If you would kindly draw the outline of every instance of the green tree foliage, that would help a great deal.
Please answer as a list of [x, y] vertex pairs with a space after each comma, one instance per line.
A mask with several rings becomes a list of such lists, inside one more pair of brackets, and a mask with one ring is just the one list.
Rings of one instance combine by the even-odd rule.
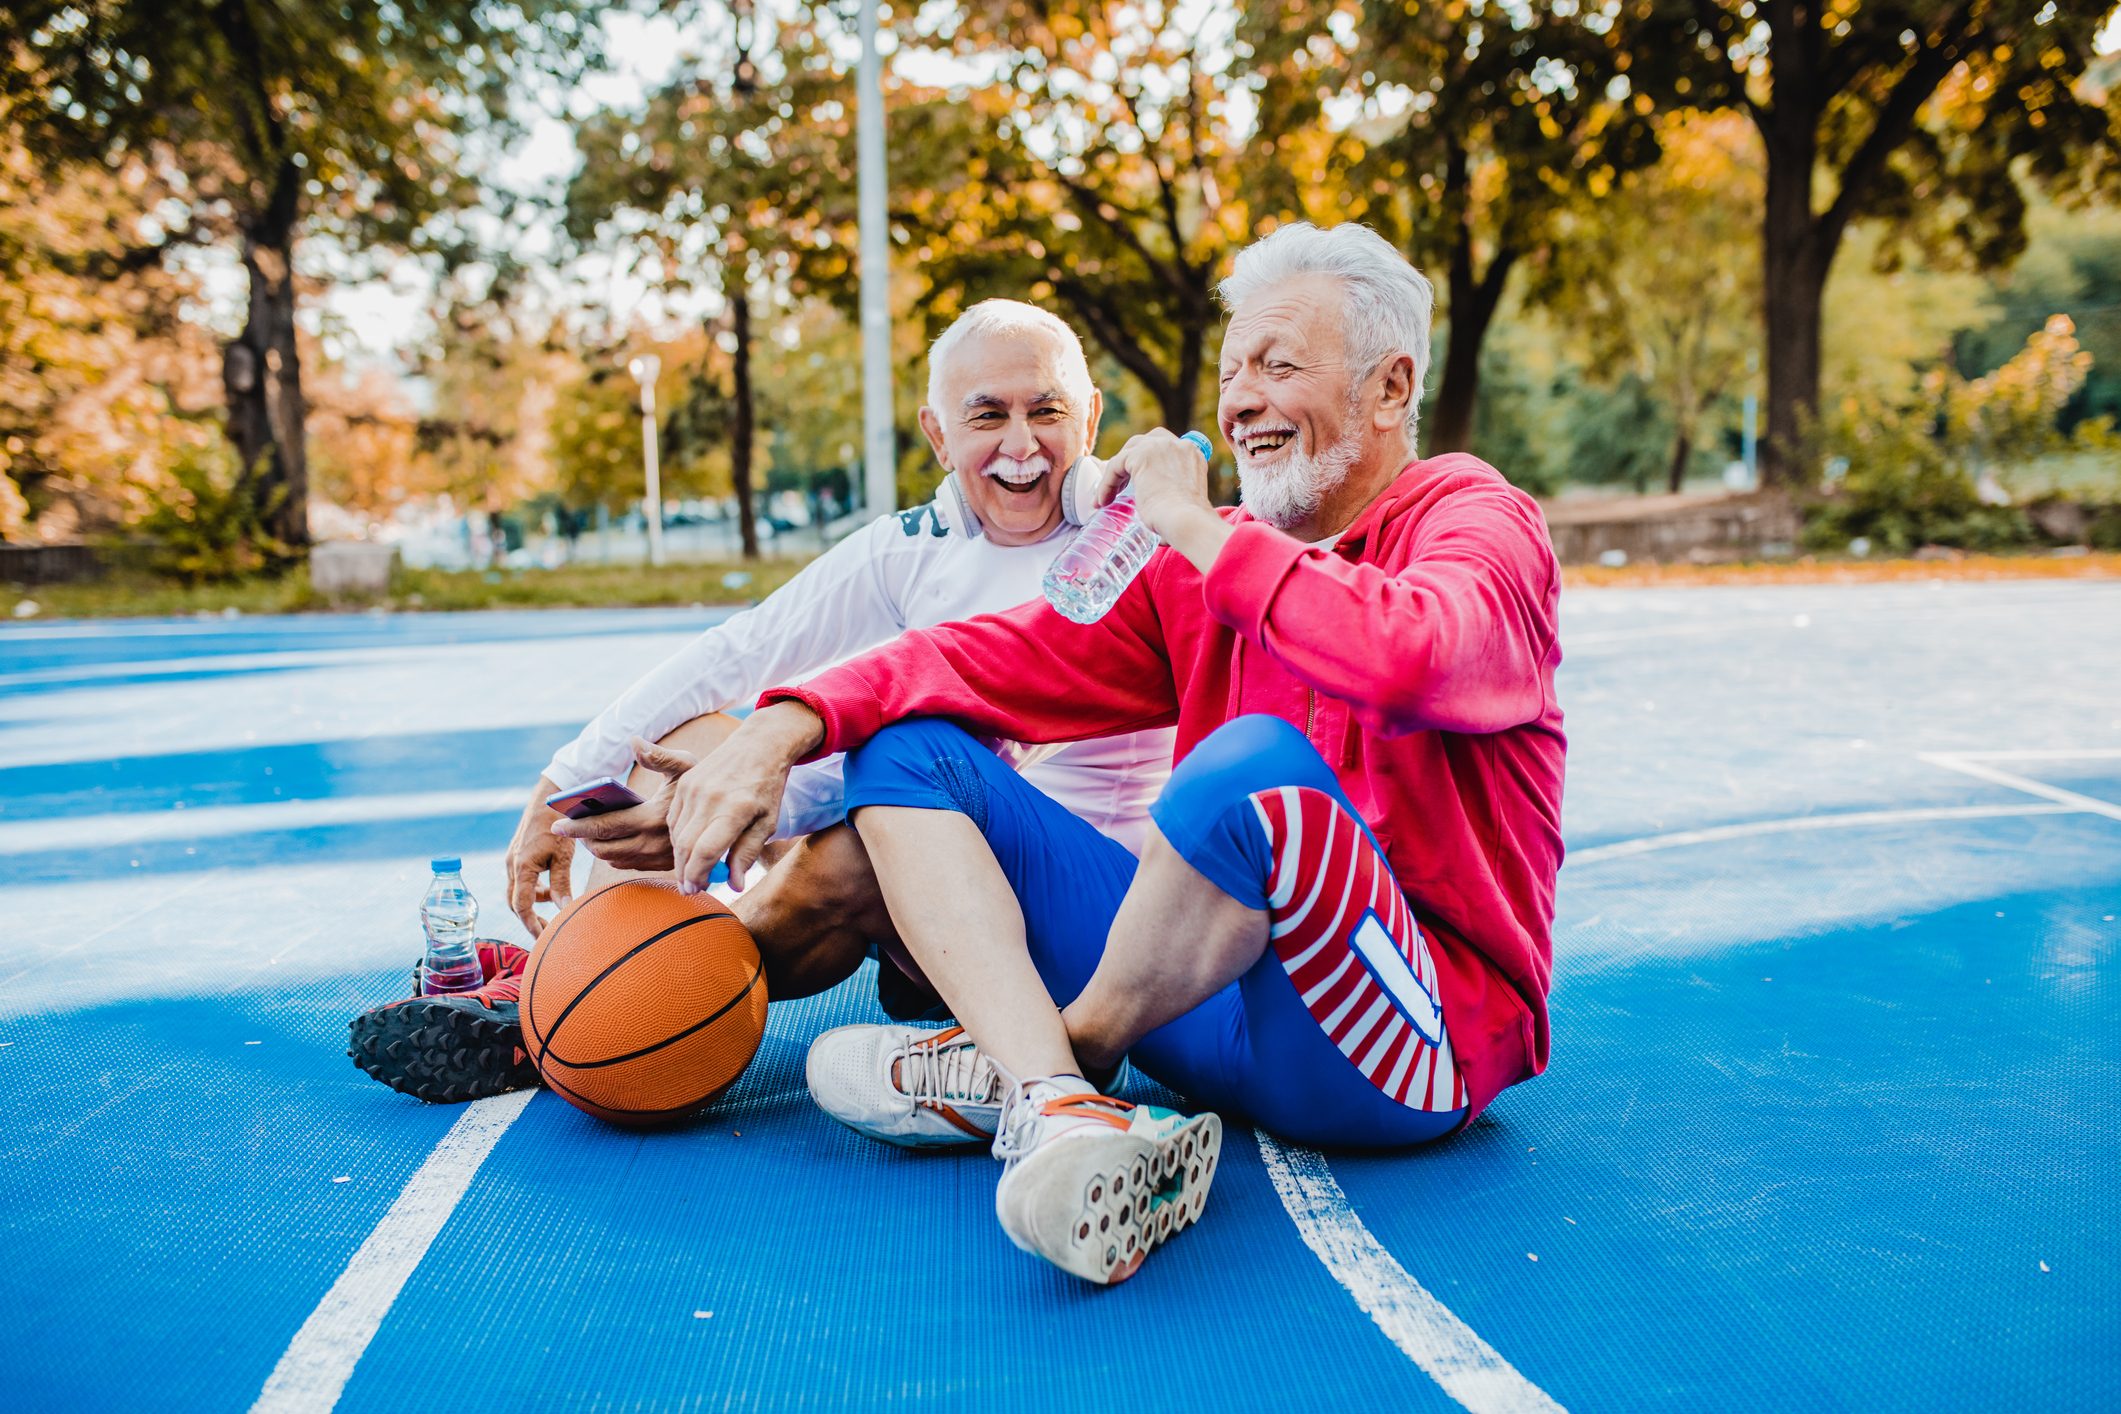
[[920, 268], [936, 295], [924, 303], [932, 332], [971, 302], [996, 294], [1051, 303], [1147, 390], [1164, 426], [1189, 427], [1200, 414], [1212, 339], [1221, 319], [1212, 289], [1234, 248], [1252, 235], [1247, 176], [1261, 164], [1243, 142], [1227, 27], [1168, 1], [1068, 0], [1036, 5], [1004, 0], [955, 11], [937, 40], [992, 77], [944, 103], [923, 105], [919, 122], [894, 123], [894, 164], [913, 139], [944, 130], [960, 145], [945, 152], [957, 171], [909, 213]]
[[[1550, 259], [1537, 270], [1530, 296], [1568, 322], [1585, 356], [1587, 381], [1602, 388], [1628, 382], [1657, 404], [1655, 424], [1671, 429], [1662, 482], [1678, 493], [1696, 454], [1713, 433], [1706, 419], [1744, 379], [1755, 343], [1759, 305], [1757, 227], [1760, 193], [1751, 131], [1736, 115], [1669, 114], [1660, 124], [1661, 163], [1629, 175], [1607, 201], [1565, 215]], [[1623, 480], [1640, 481], [1638, 458], [1631, 453]], [[1609, 464], [1602, 457], [1583, 457], [1578, 465]]]
[[1816, 545], [1833, 549], [1859, 536], [1894, 552], [1929, 543], [1984, 549], [2027, 541], [2033, 532], [2025, 513], [2012, 505], [2006, 485], [2013, 469], [2061, 451], [2112, 452], [2116, 445], [2109, 421], [2085, 421], [2067, 434], [2058, 427], [2059, 415], [2083, 385], [2094, 361], [2079, 345], [2069, 318], [2057, 315], [2028, 340], [2018, 354], [1995, 371], [1970, 380], [1942, 366], [1924, 378], [1920, 398], [1908, 407], [1857, 407], [1822, 423], [1821, 450], [1846, 470], [1839, 485], [1811, 509], [1806, 536]]
[[254, 484], [256, 474], [241, 467], [223, 444], [184, 449], [171, 461], [169, 479], [157, 485], [138, 528], [154, 541], [154, 568], [187, 584], [226, 583], [286, 567], [295, 551], [272, 533], [281, 491], [260, 494]]
[[[1516, 269], [1548, 258], [1573, 214], [1598, 209], [1627, 174], [1657, 160], [1650, 96], [1637, 80], [1670, 65], [1667, 53], [1637, 44], [1629, 12], [1616, 1], [1526, 5], [1497, 0], [1389, 0], [1359, 5], [1337, 0], [1302, 5], [1260, 0], [1248, 8], [1244, 34], [1250, 59], [1262, 65], [1262, 133], [1253, 160], [1272, 165], [1294, 156], [1275, 214], [1363, 220], [1394, 239], [1438, 283], [1447, 330], [1441, 380], [1425, 439], [1431, 450], [1464, 449], [1475, 424], [1484, 341]], [[1320, 123], [1341, 128], [1339, 136], [1321, 136]]]
[[2079, 83], [2093, 59], [2095, 40], [2116, 8], [2110, 3], [2057, 4], [2049, 0], [1696, 0], [1646, 0], [1643, 44], [1697, 60], [1666, 90], [1677, 102], [1741, 108], [1759, 129], [1767, 156], [1762, 230], [1768, 364], [1767, 476], [1785, 482], [1801, 480], [1805, 425], [1820, 404], [1822, 296], [1835, 257], [1854, 222], [1875, 217], [1920, 240], [1961, 250], [1983, 264], [2000, 264], [2023, 249], [2026, 200], [2020, 178], [2082, 196], [2095, 181], [2111, 181], [2121, 149], [2121, 116], [2110, 99]]
[[[816, 280], [843, 281], [852, 273], [843, 252], [855, 244], [844, 224], [852, 188], [853, 85], [815, 24], [806, 19], [783, 24], [763, 40], [753, 34], [748, 6], [735, 11], [733, 29], [687, 67], [693, 72], [652, 96], [643, 114], [605, 113], [579, 136], [585, 159], [568, 195], [568, 229], [580, 240], [632, 240], [650, 251], [662, 287], [720, 294], [716, 333], [728, 333], [727, 389], [717, 388], [718, 371], [704, 364], [678, 404], [676, 430], [723, 434], [728, 448], [745, 557], [758, 557], [752, 468], [758, 405], [753, 390], [754, 324], [759, 312], [810, 292]], [[681, 435], [672, 449], [682, 455], [689, 447]]]
[[306, 232], [329, 231], [352, 249], [443, 240], [430, 218], [474, 205], [484, 196], [466, 160], [466, 134], [508, 127], [510, 81], [534, 66], [564, 76], [594, 58], [597, 0], [342, 0], [318, 4], [273, 4], [263, 0], [28, 0], [10, 7], [10, 23], [0, 31], [0, 93], [16, 105], [38, 152], [111, 164], [145, 161], [181, 178], [190, 225], [177, 234], [228, 241], [238, 252], [250, 286], [244, 328], [223, 350], [222, 376], [230, 439], [261, 500], [274, 503], [273, 533], [289, 545], [307, 544], [305, 405], [295, 324], [297, 240]]
[[2027, 252], [2006, 271], [1999, 273], [1986, 299], [1990, 321], [1963, 320], [1953, 341], [1954, 362], [1963, 373], [1981, 374], [2003, 365], [2057, 312], [2071, 315], [2080, 345], [2094, 360], [2083, 386], [2061, 413], [2064, 427], [2102, 416], [2121, 421], [2121, 210], [2111, 206], [2070, 209], [2042, 199], [2029, 210]]

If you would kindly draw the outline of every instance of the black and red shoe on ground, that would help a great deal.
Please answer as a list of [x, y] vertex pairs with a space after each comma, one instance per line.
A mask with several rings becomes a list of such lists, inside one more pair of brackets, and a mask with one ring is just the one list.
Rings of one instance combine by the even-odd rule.
[[364, 1012], [351, 1022], [348, 1055], [361, 1070], [393, 1089], [431, 1103], [460, 1103], [538, 1085], [539, 1076], [524, 1047], [519, 1014], [520, 989], [529, 954], [526, 948], [481, 938], [477, 945], [484, 984], [475, 991], [437, 996], [419, 995], [420, 968], [414, 967], [414, 996]]

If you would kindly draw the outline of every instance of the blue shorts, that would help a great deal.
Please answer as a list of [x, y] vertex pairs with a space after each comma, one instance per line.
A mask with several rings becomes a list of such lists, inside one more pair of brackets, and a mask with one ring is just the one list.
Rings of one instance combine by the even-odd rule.
[[[1459, 1125], [1466, 1113], [1428, 949], [1375, 841], [1304, 734], [1277, 718], [1247, 715], [1218, 728], [1178, 765], [1151, 812], [1162, 835], [1194, 868], [1239, 902], [1269, 913], [1270, 944], [1257, 963], [1221, 992], [1137, 1042], [1128, 1059], [1144, 1073], [1204, 1106], [1248, 1116], [1274, 1134], [1299, 1142], [1340, 1146], [1399, 1146], [1434, 1139]], [[869, 804], [947, 810], [965, 814], [982, 834], [1020, 901], [1032, 960], [1058, 1006], [1082, 992], [1102, 956], [1107, 935], [1138, 864], [1135, 857], [1030, 784], [962, 729], [943, 720], [914, 719], [889, 726], [846, 759], [846, 801], [850, 816]]]

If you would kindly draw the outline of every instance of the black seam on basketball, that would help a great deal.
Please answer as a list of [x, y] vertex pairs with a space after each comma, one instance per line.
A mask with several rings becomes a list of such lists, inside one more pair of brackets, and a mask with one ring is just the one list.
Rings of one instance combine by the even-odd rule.
[[691, 918], [669, 927], [651, 936], [612, 962], [601, 972], [581, 987], [554, 1021], [551, 1027], [540, 1036], [536, 1062], [541, 1068], [559, 1031], [573, 1011], [608, 977], [635, 956], [667, 937], [697, 924], [734, 916], [724, 911]]
[[741, 1069], [738, 1076], [699, 1100], [659, 1109], [637, 1109], [615, 1106], [588, 1096], [559, 1080], [541, 1076], [546, 1087], [573, 1098], [578, 1103], [604, 1115], [641, 1119], [678, 1118], [702, 1111], [725, 1095], [741, 1076]]
[[724, 1016], [750, 993], [762, 978], [763, 962], [762, 957], [752, 976], [741, 990], [712, 1013], [677, 1033], [634, 1052], [595, 1061], [576, 1062], [550, 1054], [549, 1048], [540, 1054], [540, 1063], [547, 1059], [573, 1070], [589, 1070], [639, 1059], [698, 1032]]

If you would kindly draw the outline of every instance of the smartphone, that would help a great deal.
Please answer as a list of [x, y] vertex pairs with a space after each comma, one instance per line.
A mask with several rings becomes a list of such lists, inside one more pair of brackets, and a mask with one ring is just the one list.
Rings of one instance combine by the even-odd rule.
[[545, 804], [570, 818], [579, 819], [641, 805], [644, 800], [617, 777], [605, 777], [548, 797]]

